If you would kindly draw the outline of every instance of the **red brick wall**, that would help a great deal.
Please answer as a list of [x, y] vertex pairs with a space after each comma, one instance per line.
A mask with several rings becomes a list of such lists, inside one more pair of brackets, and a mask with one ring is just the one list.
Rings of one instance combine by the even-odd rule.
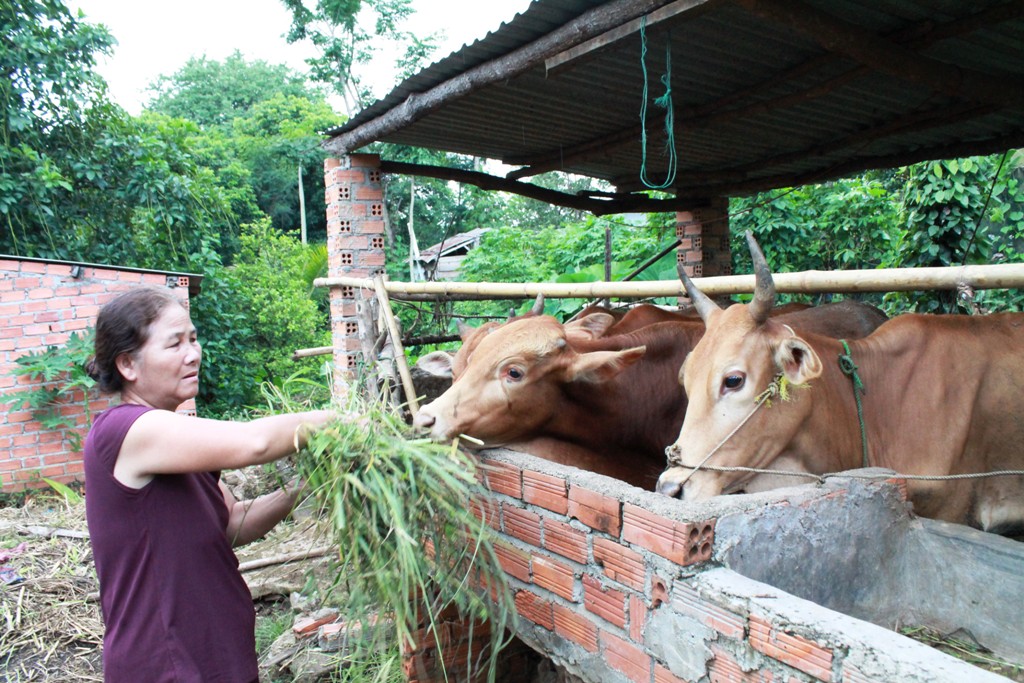
[[[510, 585], [521, 626], [518, 635], [527, 640], [526, 629], [543, 634], [534, 641], [545, 643], [557, 642], [563, 658], [581, 665], [592, 681], [609, 679], [594, 667], [605, 667], [611, 675], [638, 683], [727, 682], [743, 683], [823, 681], [829, 683], [855, 675], [856, 664], [843, 660], [844, 653], [799, 632], [773, 614], [740, 608], [723, 595], [693, 587], [692, 579], [720, 566], [713, 561], [716, 518], [683, 523], [574, 481], [571, 474], [559, 477], [484, 456], [482, 478], [487, 494], [472, 507], [500, 534], [496, 548]], [[701, 673], [685, 678], [659, 655], [665, 651], [664, 632], [652, 626], [652, 619], [665, 610], [707, 629], [709, 648]], [[407, 653], [406, 670], [410, 681], [424, 683], [444, 680], [429, 665], [438, 656], [428, 648], [414, 647]], [[699, 641], [680, 645], [702, 651]]]
[[684, 265], [689, 276], [695, 278], [714, 276], [731, 275], [731, 253], [729, 237], [728, 199], [720, 198], [708, 206], [676, 213], [676, 236], [681, 240], [677, 252], [677, 260]]
[[[72, 333], [82, 334], [93, 327], [100, 307], [118, 293], [139, 285], [172, 286], [188, 307], [190, 276], [164, 273], [132, 271], [108, 267], [0, 257], [0, 390], [5, 401], [20, 391], [30, 390], [35, 384], [26, 376], [14, 377], [11, 373], [19, 367], [15, 361], [22, 356], [66, 343]], [[82, 454], [74, 449], [76, 441], [72, 433], [83, 439], [89, 425], [84, 396], [79, 392], [59, 409], [75, 425], [67, 429], [47, 429], [34, 419], [31, 411], [17, 404], [0, 406], [0, 489], [18, 490], [37, 483], [44, 477], [67, 483], [82, 478]], [[109, 406], [112, 399], [93, 391], [89, 397], [89, 411], [93, 415]], [[194, 402], [190, 402], [179, 409], [194, 412]]]
[[[379, 156], [366, 154], [355, 154], [325, 160], [325, 195], [327, 219], [328, 276], [370, 279], [385, 272], [385, 220]], [[357, 308], [362, 297], [374, 297], [373, 291], [355, 287], [331, 288], [331, 310], [332, 342], [337, 380], [341, 383], [356, 372], [362, 361]], [[344, 386], [337, 386], [336, 395], [344, 395]]]

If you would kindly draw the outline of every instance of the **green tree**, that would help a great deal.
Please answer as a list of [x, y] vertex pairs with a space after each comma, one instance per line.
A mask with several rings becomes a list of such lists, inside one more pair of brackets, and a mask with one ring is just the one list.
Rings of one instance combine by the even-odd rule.
[[257, 104], [277, 96], [315, 98], [318, 94], [308, 86], [305, 76], [283, 65], [273, 65], [261, 60], [247, 61], [240, 52], [236, 51], [222, 62], [201, 57], [192, 57], [173, 75], [161, 75], [149, 89], [153, 96], [146, 109], [172, 117], [188, 119], [204, 128], [223, 126], [230, 127], [235, 118], [247, 115]]
[[750, 256], [743, 236], [747, 230], [752, 231], [765, 251], [769, 264], [775, 272], [792, 272], [808, 270], [859, 269], [879, 267], [889, 261], [891, 251], [900, 231], [898, 188], [892, 172], [869, 172], [861, 175], [829, 182], [761, 193], [750, 197], [730, 201], [731, 241], [734, 273], [752, 272]]
[[338, 116], [324, 100], [278, 94], [253, 106], [251, 110], [233, 121], [234, 141], [240, 158], [249, 170], [258, 205], [279, 230], [297, 230], [301, 224], [299, 209], [298, 180], [300, 167], [304, 199], [308, 241], [326, 241], [326, 209], [324, 201], [323, 161], [326, 155], [321, 146], [321, 131], [337, 124]]
[[[292, 16], [292, 23], [286, 37], [289, 43], [308, 39], [319, 50], [319, 56], [307, 60], [312, 80], [326, 85], [343, 97], [350, 113], [370, 103], [370, 96], [352, 70], [357, 63], [369, 63], [373, 57], [376, 43], [386, 41], [405, 47], [398, 65], [403, 73], [412, 73], [434, 50], [434, 37], [415, 38], [411, 33], [400, 30], [399, 25], [413, 14], [411, 0], [318, 0], [314, 3], [307, 3], [302, 0], [281, 0]], [[368, 28], [361, 23], [360, 18], [366, 18], [373, 28]]]
[[0, 251], [21, 255], [176, 270], [188, 261], [188, 255], [212, 236], [232, 233], [233, 217], [212, 173], [197, 167], [188, 145], [194, 128], [167, 118], [134, 120], [107, 99], [106, 85], [93, 71], [96, 55], [107, 52], [114, 40], [105, 30], [74, 18], [60, 2], [19, 0], [0, 6], [4, 30], [0, 43], [5, 77], [0, 83], [5, 112], [0, 123], [0, 211], [5, 229], [0, 236]]
[[304, 276], [310, 255], [293, 234], [283, 235], [272, 228], [266, 220], [257, 224], [245, 226], [241, 240], [242, 248], [233, 274], [237, 281], [246, 284], [237, 294], [242, 306], [242, 312], [251, 325], [251, 335], [245, 342], [246, 374], [250, 380], [279, 383], [303, 368], [316, 370], [316, 359], [299, 364], [290, 357], [296, 349], [328, 345], [330, 341], [330, 333], [309, 290], [308, 282]]
[[44, 256], [65, 255], [66, 236], [61, 234], [60, 203], [71, 197], [74, 187], [68, 163], [87, 155], [91, 135], [117, 113], [107, 100], [105, 83], [93, 73], [97, 54], [108, 54], [115, 41], [104, 28], [86, 23], [72, 16], [60, 0], [9, 0], [0, 5], [0, 107], [0, 211], [5, 229], [0, 237], [0, 249], [17, 254]]
[[[1020, 184], [1019, 156], [1008, 154], [947, 160], [918, 164], [909, 168], [904, 197], [905, 229], [893, 255], [893, 265], [904, 267], [922, 267], [988, 263], [993, 262], [997, 253], [1016, 261], [1022, 258], [1016, 248], [1024, 234], [1024, 222], [1021, 215], [1024, 199]], [[956, 291], [940, 291], [890, 295], [889, 299], [923, 312], [956, 312]]]
[[[315, 242], [326, 238], [326, 221], [322, 174], [322, 131], [338, 125], [340, 117], [331, 108], [320, 90], [307, 86], [300, 75], [285, 66], [274, 66], [262, 61], [248, 62], [237, 52], [222, 63], [204, 58], [191, 60], [173, 76], [163, 77], [154, 88], [158, 93], [151, 106], [152, 110], [192, 121], [200, 127], [196, 144], [200, 162], [218, 173], [239, 223], [252, 222], [267, 214], [279, 231], [295, 230], [301, 227], [299, 180], [300, 167], [308, 239]], [[238, 244], [225, 240], [221, 246], [229, 261]]]

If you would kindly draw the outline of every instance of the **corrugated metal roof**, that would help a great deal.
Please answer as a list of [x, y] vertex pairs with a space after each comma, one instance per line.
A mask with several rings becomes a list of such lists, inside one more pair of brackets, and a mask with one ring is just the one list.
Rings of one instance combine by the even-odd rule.
[[929, 159], [992, 153], [1024, 145], [1024, 0], [874, 0], [870, 3], [838, 0], [536, 0], [523, 12], [485, 36], [409, 78], [328, 136], [327, 149], [342, 154], [378, 140], [496, 159], [523, 168], [522, 177], [553, 169], [609, 180], [622, 193], [643, 189], [640, 127], [644, 85], [638, 17], [647, 17], [648, 118], [647, 177], [659, 181], [668, 173], [663, 111], [652, 100], [663, 94], [667, 47], [671, 56], [671, 86], [678, 167], [675, 194], [699, 200], [823, 180], [871, 168], [892, 167]]

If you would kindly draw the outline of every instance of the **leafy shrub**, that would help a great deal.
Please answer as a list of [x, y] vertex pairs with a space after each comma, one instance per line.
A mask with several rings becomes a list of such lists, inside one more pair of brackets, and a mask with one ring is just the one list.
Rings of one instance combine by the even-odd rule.
[[62, 414], [61, 409], [76, 399], [77, 392], [82, 392], [82, 405], [88, 423], [92, 422], [89, 408], [90, 392], [96, 383], [87, 373], [85, 367], [93, 351], [93, 329], [81, 334], [72, 333], [64, 346], [52, 345], [41, 351], [20, 356], [16, 361], [17, 367], [12, 370], [11, 375], [28, 377], [34, 384], [31, 388], [16, 392], [4, 401], [11, 408], [19, 407], [30, 409], [35, 419], [46, 429], [57, 430], [65, 429], [73, 451], [81, 450], [81, 436], [70, 428], [78, 427], [77, 418]]

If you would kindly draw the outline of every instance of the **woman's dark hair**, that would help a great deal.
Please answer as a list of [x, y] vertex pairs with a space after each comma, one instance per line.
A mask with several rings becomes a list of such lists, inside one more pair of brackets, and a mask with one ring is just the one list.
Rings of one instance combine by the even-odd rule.
[[169, 290], [152, 287], [140, 287], [121, 294], [104, 305], [98, 315], [95, 331], [94, 357], [88, 362], [86, 369], [89, 375], [98, 382], [100, 390], [107, 393], [119, 392], [123, 387], [123, 378], [116, 366], [116, 358], [124, 353], [134, 354], [147, 342], [150, 326], [169, 304], [182, 304]]

